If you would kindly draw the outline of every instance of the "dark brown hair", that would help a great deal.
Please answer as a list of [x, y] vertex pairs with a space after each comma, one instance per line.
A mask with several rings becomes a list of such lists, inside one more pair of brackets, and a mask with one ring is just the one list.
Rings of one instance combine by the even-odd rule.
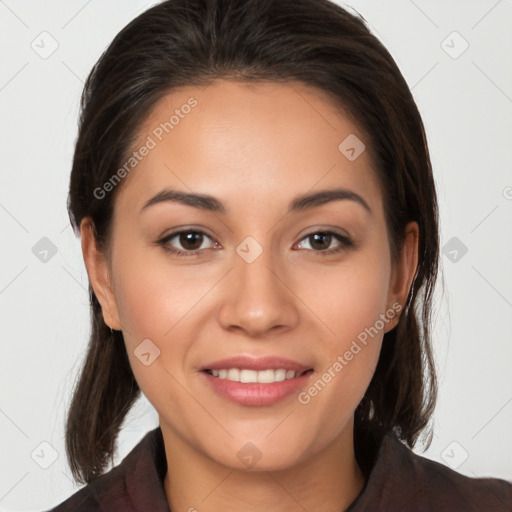
[[[355, 449], [361, 463], [386, 432], [392, 430], [412, 448], [422, 430], [427, 426], [436, 402], [437, 384], [430, 337], [432, 300], [438, 265], [438, 217], [435, 187], [423, 123], [411, 93], [393, 58], [367, 27], [364, 19], [326, 0], [167, 0], [142, 13], [119, 33], [95, 65], [86, 81], [81, 100], [81, 113], [70, 181], [68, 212], [76, 233], [84, 216], [92, 219], [99, 248], [108, 251], [114, 201], [122, 183], [100, 200], [94, 193], [125, 163], [141, 125], [157, 101], [178, 86], [205, 85], [218, 78], [247, 82], [251, 81], [300, 82], [327, 93], [360, 128], [365, 135], [383, 196], [392, 255], [398, 255], [407, 221], [419, 223], [419, 263], [415, 278], [397, 327], [385, 334], [377, 368], [365, 395], [355, 412]], [[130, 367], [121, 331], [111, 332], [103, 320], [100, 304], [89, 284], [92, 330], [84, 365], [74, 391], [66, 426], [66, 452], [76, 481], [87, 482], [101, 474], [112, 460], [116, 439], [125, 416], [141, 392]]]

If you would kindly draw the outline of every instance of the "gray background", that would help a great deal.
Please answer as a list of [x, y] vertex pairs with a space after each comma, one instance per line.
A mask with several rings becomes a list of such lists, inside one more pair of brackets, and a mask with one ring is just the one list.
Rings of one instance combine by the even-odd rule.
[[[0, 228], [2, 235], [0, 278], [0, 307], [2, 338], [0, 352], [0, 511], [41, 510], [59, 502], [75, 491], [64, 456], [63, 423], [69, 395], [89, 334], [87, 278], [78, 240], [73, 234], [66, 212], [67, 187], [77, 123], [78, 102], [84, 79], [105, 47], [125, 24], [155, 2], [131, 0], [105, 2], [77, 0], [28, 1], [0, 0], [0, 155]], [[435, 434], [431, 447], [423, 454], [470, 476], [496, 476], [512, 480], [512, 339], [512, 169], [512, 4], [510, 0], [453, 1], [400, 0], [386, 1], [349, 1], [368, 21], [371, 28], [393, 55], [413, 91], [425, 123], [440, 200], [444, 294], [439, 287], [435, 320], [436, 354], [440, 380], [440, 396], [435, 416]], [[155, 412], [143, 398], [132, 411], [120, 438], [118, 462], [147, 431], [157, 425]]]

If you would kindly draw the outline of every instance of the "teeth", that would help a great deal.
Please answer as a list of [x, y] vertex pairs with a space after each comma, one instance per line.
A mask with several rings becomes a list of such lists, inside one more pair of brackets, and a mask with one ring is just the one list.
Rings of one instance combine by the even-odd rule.
[[240, 370], [235, 368], [234, 368], [227, 370], [227, 374], [226, 378], [229, 380], [234, 381], [240, 381]]
[[256, 372], [257, 376], [257, 382], [262, 383], [271, 383], [275, 381], [274, 378], [274, 374], [275, 374], [274, 370], [270, 369], [269, 370], [265, 370]]
[[282, 381], [286, 379], [286, 370], [282, 369], [277, 369], [279, 370], [274, 370], [274, 380], [277, 381]]
[[241, 370], [240, 371], [240, 382], [245, 383], [253, 383], [258, 382], [258, 372], [253, 370], [243, 369]]
[[245, 369], [229, 368], [231, 369], [210, 370], [213, 376], [223, 379], [225, 379], [236, 382], [247, 383], [270, 383], [283, 381], [287, 379], [295, 378], [298, 372], [292, 370], [280, 369], [270, 369], [259, 371]]

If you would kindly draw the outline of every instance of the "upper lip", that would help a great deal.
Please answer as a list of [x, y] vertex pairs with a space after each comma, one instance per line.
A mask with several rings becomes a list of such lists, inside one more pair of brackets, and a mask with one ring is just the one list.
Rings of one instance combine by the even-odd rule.
[[286, 358], [273, 356], [253, 357], [244, 356], [240, 355], [215, 361], [208, 364], [201, 368], [201, 370], [213, 370], [228, 369], [232, 368], [247, 369], [258, 371], [270, 369], [278, 369], [293, 370], [297, 372], [304, 372], [312, 368]]

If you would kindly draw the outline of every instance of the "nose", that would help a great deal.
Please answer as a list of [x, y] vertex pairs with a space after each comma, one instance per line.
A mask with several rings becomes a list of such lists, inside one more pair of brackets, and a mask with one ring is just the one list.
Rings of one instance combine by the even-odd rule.
[[254, 338], [261, 338], [271, 332], [285, 331], [296, 327], [299, 321], [298, 298], [293, 291], [293, 284], [287, 281], [287, 272], [283, 265], [279, 266], [273, 264], [271, 251], [264, 250], [260, 256], [253, 262], [249, 263], [235, 253], [234, 258], [234, 267], [225, 283], [222, 303], [218, 311], [218, 319], [223, 328], [230, 331], [239, 331], [246, 336]]

